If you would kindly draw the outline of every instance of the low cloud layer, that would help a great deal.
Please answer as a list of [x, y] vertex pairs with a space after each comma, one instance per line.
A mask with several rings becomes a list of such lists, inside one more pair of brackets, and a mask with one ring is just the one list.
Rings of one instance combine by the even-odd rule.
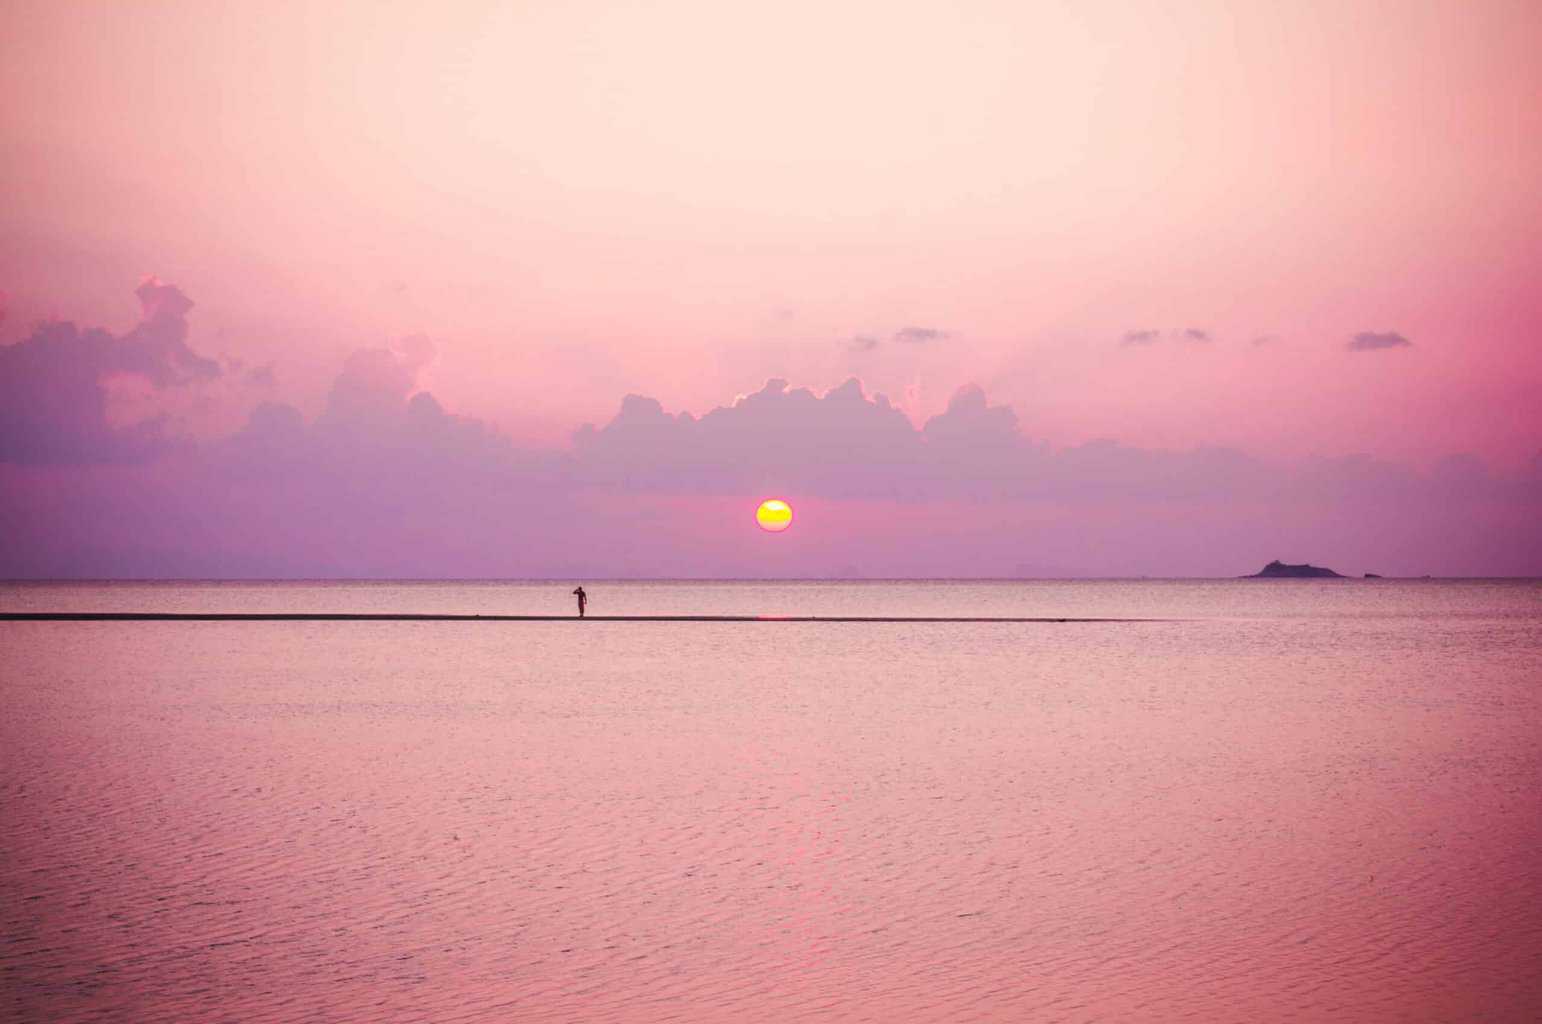
[[[1455, 456], [1424, 472], [1360, 455], [1280, 464], [1231, 449], [1156, 450], [1105, 440], [1056, 449], [1032, 438], [1026, 416], [971, 385], [957, 390], [944, 411], [918, 425], [883, 394], [869, 394], [855, 377], [823, 392], [778, 379], [701, 415], [669, 411], [655, 398], [629, 394], [609, 421], [577, 430], [569, 448], [526, 451], [483, 423], [455, 414], [419, 385], [436, 347], [423, 336], [356, 351], [344, 361], [318, 413], [273, 400], [260, 404], [233, 435], [199, 443], [170, 440], [156, 421], [114, 428], [105, 413], [102, 381], [126, 372], [171, 390], [220, 374], [219, 366], [187, 345], [189, 301], [172, 286], [146, 283], [141, 324], [123, 336], [51, 323], [0, 355], [0, 576], [318, 576], [825, 575], [854, 566], [873, 575], [1002, 575], [1026, 564], [1085, 574], [1221, 574], [1246, 572], [1275, 557], [1390, 573], [1542, 573], [1542, 468], [1504, 479], [1473, 456]], [[798, 528], [770, 543], [749, 524], [748, 509], [769, 494], [788, 498], [799, 508]]]

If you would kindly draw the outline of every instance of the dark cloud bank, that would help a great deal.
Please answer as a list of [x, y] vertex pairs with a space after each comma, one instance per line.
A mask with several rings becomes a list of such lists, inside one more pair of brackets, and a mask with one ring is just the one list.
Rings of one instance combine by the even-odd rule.
[[[114, 428], [107, 420], [103, 380], [135, 374], [158, 388], [198, 387], [221, 371], [186, 345], [189, 303], [176, 288], [147, 281], [142, 324], [123, 336], [51, 323], [0, 354], [0, 577], [414, 577], [827, 575], [854, 565], [867, 575], [1012, 575], [1023, 566], [1099, 575], [1241, 573], [1277, 556], [1390, 573], [1521, 574], [1542, 572], [1542, 544], [1533, 525], [1542, 506], [1542, 464], [1519, 479], [1498, 479], [1473, 456], [1455, 457], [1426, 474], [1360, 455], [1279, 466], [1224, 447], [1162, 452], [1101, 440], [1057, 451], [1026, 436], [1014, 411], [969, 386], [921, 427], [854, 379], [822, 394], [779, 380], [701, 416], [668, 413], [654, 398], [628, 395], [609, 423], [580, 428], [567, 450], [525, 451], [476, 420], [454, 415], [416, 383], [434, 348], [422, 337], [350, 355], [314, 418], [284, 403], [264, 402], [234, 436], [198, 445], [177, 438], [158, 420]], [[770, 539], [748, 525], [754, 500], [775, 493], [799, 504], [799, 529]]]

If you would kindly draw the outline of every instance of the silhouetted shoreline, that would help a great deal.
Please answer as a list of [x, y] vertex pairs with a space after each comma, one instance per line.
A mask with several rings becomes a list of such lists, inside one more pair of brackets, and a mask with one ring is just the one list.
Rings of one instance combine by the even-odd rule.
[[1333, 570], [1308, 564], [1287, 564], [1276, 560], [1269, 563], [1258, 573], [1242, 577], [1247, 579], [1270, 578], [1346, 578]]

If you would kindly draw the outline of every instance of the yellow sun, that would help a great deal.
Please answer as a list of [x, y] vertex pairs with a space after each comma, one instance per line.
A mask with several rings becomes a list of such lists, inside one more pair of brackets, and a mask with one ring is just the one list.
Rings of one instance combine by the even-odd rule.
[[793, 516], [793, 510], [788, 503], [779, 499], [769, 499], [761, 503], [756, 512], [756, 523], [765, 531], [776, 533], [784, 531], [792, 524]]

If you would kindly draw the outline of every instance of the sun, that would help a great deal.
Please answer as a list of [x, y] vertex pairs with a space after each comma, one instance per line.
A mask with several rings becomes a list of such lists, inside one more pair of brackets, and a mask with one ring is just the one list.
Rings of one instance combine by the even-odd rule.
[[768, 532], [777, 533], [784, 531], [791, 526], [793, 519], [793, 510], [787, 502], [779, 499], [769, 499], [761, 503], [756, 511], [755, 518], [760, 528]]

